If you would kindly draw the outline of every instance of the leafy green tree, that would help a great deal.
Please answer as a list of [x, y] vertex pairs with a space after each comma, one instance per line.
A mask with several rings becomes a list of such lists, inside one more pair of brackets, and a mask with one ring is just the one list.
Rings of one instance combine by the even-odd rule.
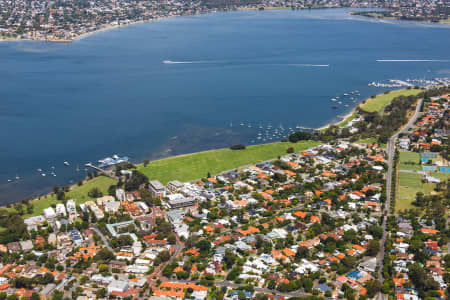
[[366, 255], [371, 256], [376, 256], [380, 250], [380, 242], [377, 240], [370, 240], [367, 247]]
[[98, 289], [96, 293], [98, 299], [99, 298], [104, 298], [106, 295], [106, 289], [104, 288], [100, 288], [102, 289]]
[[93, 187], [90, 191], [89, 189], [88, 195], [89, 197], [94, 198], [99, 198], [103, 196], [103, 194], [98, 187]]
[[377, 280], [370, 280], [365, 283], [365, 287], [367, 291], [367, 295], [369, 298], [373, 298], [381, 289], [381, 283]]
[[205, 251], [205, 252], [209, 251], [211, 247], [211, 243], [208, 240], [204, 239], [200, 241], [196, 244], [196, 247], [201, 251]]
[[94, 260], [97, 261], [109, 262], [111, 260], [115, 258], [115, 254], [106, 248], [101, 248], [98, 253], [94, 256]]

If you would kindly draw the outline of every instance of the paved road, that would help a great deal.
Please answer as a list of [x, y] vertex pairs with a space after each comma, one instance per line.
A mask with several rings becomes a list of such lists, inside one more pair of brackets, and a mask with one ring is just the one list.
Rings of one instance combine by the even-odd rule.
[[[420, 109], [424, 99], [420, 99], [416, 105], [416, 109], [414, 115], [410, 119], [406, 125], [390, 138], [387, 145], [388, 163], [388, 168], [386, 182], [386, 196], [387, 196], [385, 205], [383, 222], [382, 226], [383, 230], [383, 236], [381, 242], [381, 248], [379, 254], [377, 258], [378, 272], [378, 278], [382, 284], [384, 282], [383, 273], [383, 264], [382, 264], [385, 252], [385, 242], [387, 237], [386, 224], [386, 218], [390, 213], [391, 191], [392, 183], [393, 161], [394, 156], [395, 152], [395, 142], [399, 135], [413, 127], [417, 119], [420, 115]], [[380, 296], [380, 293], [377, 297], [378, 300], [383, 298], [385, 296]]]
[[80, 282], [77, 278], [73, 277], [74, 281], [75, 279], [77, 280], [75, 284], [67, 291], [64, 294], [64, 296], [70, 299], [72, 298], [72, 294], [77, 288], [78, 287], [80, 286]]
[[174, 259], [177, 259], [184, 247], [184, 243], [179, 240], [179, 236], [177, 234], [176, 236], [176, 243], [174, 246], [174, 251], [172, 255], [169, 260], [165, 263], [161, 263], [148, 277], [147, 275], [147, 281], [150, 287], [155, 287], [158, 279], [162, 281], [164, 281], [165, 277], [163, 276], [162, 272], [165, 266], [172, 263]]
[[113, 250], [110, 246], [108, 240], [106, 238], [98, 228], [97, 226], [91, 226], [90, 229], [96, 232], [100, 237], [103, 243], [109, 251], [113, 252]]

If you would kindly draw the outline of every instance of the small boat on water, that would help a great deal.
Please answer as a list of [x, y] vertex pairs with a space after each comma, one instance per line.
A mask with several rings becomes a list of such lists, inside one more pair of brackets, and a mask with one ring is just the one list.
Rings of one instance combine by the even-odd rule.
[[6, 180], [9, 182], [12, 182], [12, 180], [10, 179]]
[[16, 175], [15, 179], [18, 180], [20, 180], [20, 177]]
[[42, 169], [40, 168], [37, 169], [38, 172], [42, 172]]
[[70, 162], [65, 161], [64, 160], [64, 165], [67, 166], [71, 165], [68, 163]]
[[333, 105], [332, 107], [333, 109], [337, 109], [337, 105]]
[[42, 173], [41, 176], [45, 177], [47, 175], [44, 173]]

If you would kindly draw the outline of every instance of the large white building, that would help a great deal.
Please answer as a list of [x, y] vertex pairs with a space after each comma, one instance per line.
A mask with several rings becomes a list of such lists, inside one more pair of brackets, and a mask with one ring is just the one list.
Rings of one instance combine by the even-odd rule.
[[66, 203], [67, 212], [70, 218], [76, 218], [77, 214], [76, 207], [76, 205], [73, 199], [69, 199]]
[[56, 215], [59, 217], [65, 217], [66, 215], [66, 210], [64, 204], [60, 203], [59, 203], [57, 204], [56, 205]]
[[116, 198], [121, 202], [127, 201], [126, 200], [126, 194], [124, 190], [122, 189], [116, 189]]
[[51, 207], [47, 207], [49, 208], [44, 209], [44, 215], [47, 220], [51, 220], [55, 218], [56, 218], [56, 214], [54, 209]]

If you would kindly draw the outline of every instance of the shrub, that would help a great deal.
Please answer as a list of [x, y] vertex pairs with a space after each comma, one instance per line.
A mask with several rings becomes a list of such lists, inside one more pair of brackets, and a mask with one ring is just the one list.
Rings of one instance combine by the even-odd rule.
[[232, 150], [242, 150], [246, 149], [246, 146], [242, 144], [235, 144], [237, 145], [233, 145], [229, 148]]

